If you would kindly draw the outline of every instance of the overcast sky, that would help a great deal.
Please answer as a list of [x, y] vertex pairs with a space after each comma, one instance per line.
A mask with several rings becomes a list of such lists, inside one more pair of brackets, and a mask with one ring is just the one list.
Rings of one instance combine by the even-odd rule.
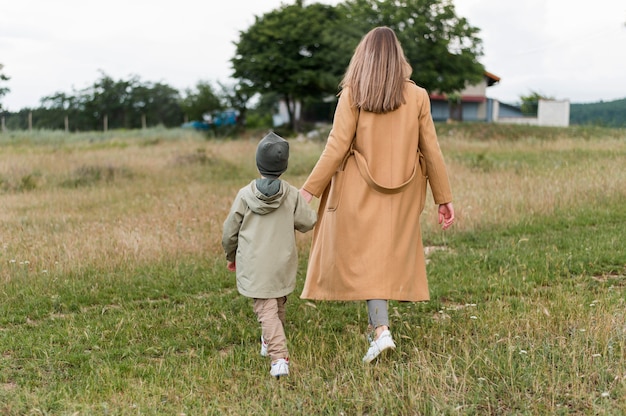
[[[201, 81], [229, 83], [231, 71], [230, 63], [240, 31], [244, 31], [254, 22], [254, 18], [279, 7], [284, 0], [179, 0], [167, 3], [157, 0], [0, 0], [0, 64], [4, 65], [3, 73], [11, 78], [7, 85], [11, 90], [2, 100], [3, 107], [11, 111], [38, 106], [42, 97], [58, 92], [71, 93], [91, 85], [101, 77], [101, 71], [117, 80], [136, 75], [144, 82], [163, 82], [182, 91]], [[491, 73], [501, 77], [501, 84], [488, 88], [488, 96], [511, 104], [533, 91], [558, 99], [568, 99], [574, 103], [626, 98], [626, 0], [530, 0], [518, 1], [488, 0], [455, 0], [457, 15], [466, 17], [473, 26], [480, 28], [484, 51], [481, 61]], [[320, 0], [321, 4], [337, 4], [339, 0]]]

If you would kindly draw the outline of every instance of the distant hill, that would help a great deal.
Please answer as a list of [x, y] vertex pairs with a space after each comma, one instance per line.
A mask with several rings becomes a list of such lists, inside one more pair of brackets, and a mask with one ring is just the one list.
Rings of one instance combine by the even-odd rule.
[[570, 103], [570, 124], [575, 124], [579, 125], [586, 124], [609, 127], [626, 127], [626, 98], [618, 100], [603, 102], [580, 104]]

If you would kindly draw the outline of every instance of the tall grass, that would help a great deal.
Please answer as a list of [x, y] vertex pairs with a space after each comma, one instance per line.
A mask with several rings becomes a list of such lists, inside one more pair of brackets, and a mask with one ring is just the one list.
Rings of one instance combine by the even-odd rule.
[[[366, 310], [361, 302], [310, 302], [299, 300], [311, 234], [299, 235], [300, 259], [298, 286], [288, 303], [288, 335], [292, 365], [290, 377], [274, 380], [269, 375], [269, 363], [258, 355], [259, 330], [248, 300], [237, 293], [234, 276], [226, 271], [220, 245], [221, 226], [236, 191], [256, 175], [253, 157], [257, 138], [213, 141], [186, 131], [68, 135], [47, 132], [0, 138], [0, 397], [0, 413], [11, 415], [34, 414], [189, 414], [420, 414], [424, 415], [457, 414], [626, 414], [626, 325], [624, 293], [626, 285], [626, 204], [626, 131], [528, 128], [522, 126], [440, 125], [441, 143], [450, 171], [458, 218], [455, 228], [445, 233], [437, 229], [435, 205], [428, 204], [422, 220], [429, 256], [430, 302], [391, 304], [392, 329], [399, 348], [373, 365], [361, 364], [366, 348]], [[284, 178], [297, 187], [303, 182], [323, 148], [321, 143], [292, 140], [290, 167]]]

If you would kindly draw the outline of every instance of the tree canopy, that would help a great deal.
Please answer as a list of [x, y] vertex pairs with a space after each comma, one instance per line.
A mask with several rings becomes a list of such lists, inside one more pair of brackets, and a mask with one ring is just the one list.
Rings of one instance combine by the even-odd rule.
[[255, 18], [255, 23], [245, 31], [240, 32], [240, 38], [236, 45], [236, 53], [231, 61], [234, 70], [233, 77], [237, 79], [250, 90], [260, 94], [277, 93], [286, 103], [292, 124], [296, 121], [294, 116], [296, 102], [311, 97], [321, 98], [327, 95], [336, 93], [338, 82], [350, 57], [349, 49], [355, 45], [340, 44], [335, 36], [339, 31], [343, 20], [335, 7], [316, 3], [305, 7], [301, 0], [292, 5], [285, 5], [266, 14]]

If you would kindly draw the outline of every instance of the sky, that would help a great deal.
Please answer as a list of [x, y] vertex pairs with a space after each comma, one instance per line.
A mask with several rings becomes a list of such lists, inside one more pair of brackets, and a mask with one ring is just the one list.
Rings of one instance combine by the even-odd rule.
[[[142, 82], [163, 82], [183, 92], [201, 82], [232, 84], [230, 62], [240, 33], [252, 25], [255, 18], [293, 1], [275, 0], [179, 0], [172, 2], [153, 0], [0, 0], [0, 64], [4, 65], [2, 72], [11, 79], [3, 84], [12, 90], [0, 100], [3, 108], [10, 111], [39, 106], [41, 98], [59, 92], [70, 94], [94, 84], [104, 74], [118, 80], [138, 76]], [[508, 103], [520, 102], [520, 96], [537, 92], [548, 97], [578, 103], [605, 101], [626, 98], [626, 0], [534, 0], [514, 1], [492, 0], [454, 0], [456, 13], [480, 30], [484, 53], [480, 60], [488, 71], [501, 78], [500, 83], [487, 89], [487, 96]], [[340, 0], [316, 0], [320, 3], [337, 4]]]

